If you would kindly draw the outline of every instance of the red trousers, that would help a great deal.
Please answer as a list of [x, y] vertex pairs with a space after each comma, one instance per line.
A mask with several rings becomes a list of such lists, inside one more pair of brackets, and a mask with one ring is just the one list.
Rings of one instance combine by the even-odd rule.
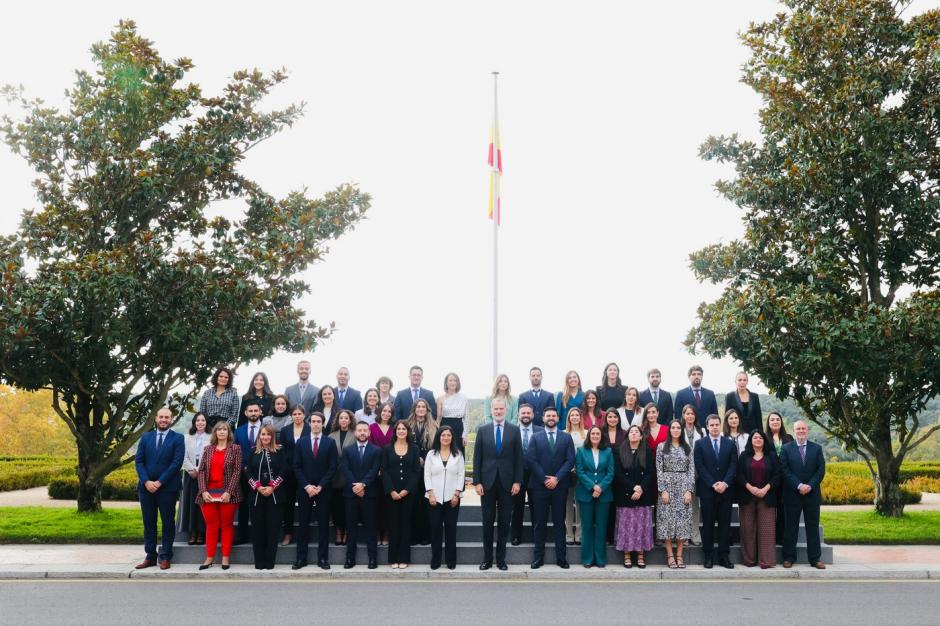
[[207, 558], [214, 558], [221, 529], [221, 550], [223, 559], [229, 557], [232, 549], [234, 534], [234, 519], [239, 503], [218, 503], [214, 502], [208, 503], [203, 502], [201, 506], [206, 525], [205, 545]]

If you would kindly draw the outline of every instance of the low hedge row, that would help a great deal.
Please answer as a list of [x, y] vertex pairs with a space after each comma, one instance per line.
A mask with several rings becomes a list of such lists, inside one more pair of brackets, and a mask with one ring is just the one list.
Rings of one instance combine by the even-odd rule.
[[[822, 489], [823, 504], [836, 505], [859, 504], [871, 505], [875, 498], [875, 487], [869, 476], [862, 477], [849, 474], [840, 476], [828, 472], [822, 483]], [[918, 504], [921, 500], [921, 492], [907, 484], [901, 484], [902, 501], [906, 504]]]
[[28, 489], [48, 484], [53, 479], [75, 473], [75, 460], [64, 457], [30, 456], [19, 457], [3, 456], [0, 459], [0, 491], [7, 491]]
[[[918, 477], [940, 478], [940, 462], [930, 461], [928, 462], [910, 462], [902, 464], [900, 471], [900, 478], [902, 483]], [[859, 461], [847, 461], [845, 462], [836, 462], [827, 464], [827, 475], [831, 474], [841, 476], [854, 476], [870, 478], [870, 472], [866, 463]]]
[[[137, 485], [138, 479], [134, 467], [117, 470], [105, 478], [102, 488], [102, 500], [137, 500]], [[71, 475], [57, 478], [48, 484], [48, 493], [50, 498], [61, 500], [74, 500], [78, 498], [79, 482], [77, 476]]]

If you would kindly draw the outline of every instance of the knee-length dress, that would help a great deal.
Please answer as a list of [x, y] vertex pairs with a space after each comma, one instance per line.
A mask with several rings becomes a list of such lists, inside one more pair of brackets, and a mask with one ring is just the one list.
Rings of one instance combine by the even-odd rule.
[[658, 539], [690, 539], [692, 531], [692, 506], [684, 503], [684, 493], [690, 490], [694, 494], [695, 477], [694, 464], [691, 453], [686, 453], [682, 446], [666, 448], [670, 444], [665, 442], [658, 445], [656, 457], [656, 464], [658, 487], [659, 492], [667, 491], [669, 495], [669, 504], [665, 505], [658, 499], [656, 522], [656, 534]]

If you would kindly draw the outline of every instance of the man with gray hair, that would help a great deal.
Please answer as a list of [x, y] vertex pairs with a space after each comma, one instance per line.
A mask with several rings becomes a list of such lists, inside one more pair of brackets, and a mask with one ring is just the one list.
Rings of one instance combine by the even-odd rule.
[[808, 440], [809, 427], [805, 421], [801, 420], [794, 424], [794, 441], [784, 444], [780, 453], [783, 481], [781, 488], [785, 515], [785, 525], [782, 555], [784, 568], [791, 568], [796, 561], [796, 549], [801, 513], [804, 521], [808, 561], [810, 566], [820, 569], [826, 569], [825, 564], [821, 560], [821, 542], [819, 534], [819, 526], [821, 499], [820, 487], [825, 475], [825, 460], [821, 446]]

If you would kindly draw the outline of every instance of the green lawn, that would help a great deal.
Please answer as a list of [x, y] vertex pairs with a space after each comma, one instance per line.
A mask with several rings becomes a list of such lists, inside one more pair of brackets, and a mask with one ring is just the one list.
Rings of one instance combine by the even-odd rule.
[[134, 509], [106, 509], [100, 514], [90, 514], [80, 513], [70, 508], [30, 507], [2, 507], [0, 511], [0, 544], [27, 543], [33, 544], [106, 543], [141, 543], [143, 539], [143, 528], [140, 510]]
[[821, 522], [824, 528], [825, 541], [830, 544], [906, 544], [913, 545], [940, 544], [940, 511], [918, 511], [906, 513], [901, 519], [884, 518], [871, 511], [822, 511]]

